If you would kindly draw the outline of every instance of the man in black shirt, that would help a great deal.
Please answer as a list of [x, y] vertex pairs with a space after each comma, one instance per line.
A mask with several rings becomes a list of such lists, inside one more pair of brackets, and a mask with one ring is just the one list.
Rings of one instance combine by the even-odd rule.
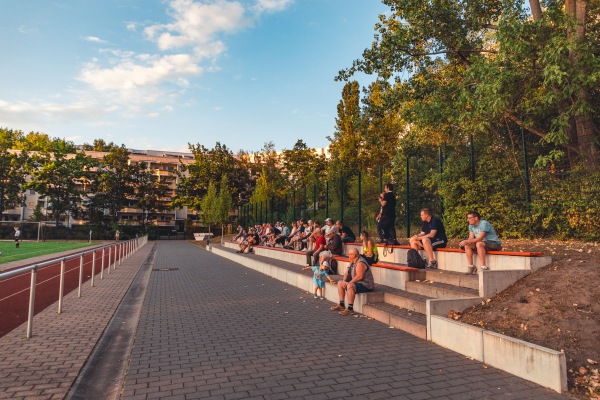
[[350, 227], [344, 225], [342, 221], [338, 220], [337, 222], [336, 220], [336, 227], [338, 228], [339, 234], [343, 243], [354, 243], [356, 240], [356, 238]]
[[443, 224], [441, 220], [433, 215], [430, 209], [426, 208], [421, 210], [420, 215], [422, 221], [422, 228], [420, 233], [410, 238], [410, 247], [418, 251], [424, 249], [428, 257], [428, 264], [426, 268], [434, 269], [437, 268], [437, 262], [435, 256], [434, 249], [446, 247], [447, 242], [447, 238]]
[[384, 186], [384, 192], [380, 195], [379, 200], [381, 205], [381, 209], [377, 219], [378, 221], [378, 231], [381, 242], [391, 244], [397, 244], [395, 228], [396, 211], [396, 200], [393, 191], [393, 185], [389, 183]]

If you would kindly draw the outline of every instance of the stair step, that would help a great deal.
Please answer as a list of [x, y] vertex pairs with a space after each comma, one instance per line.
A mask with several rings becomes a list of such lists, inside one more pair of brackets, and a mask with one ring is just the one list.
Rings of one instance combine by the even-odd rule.
[[383, 302], [401, 308], [411, 311], [417, 312], [422, 314], [426, 314], [426, 300], [433, 298], [415, 293], [411, 293], [406, 291], [400, 290], [393, 290], [395, 291], [386, 292], [384, 295]]
[[478, 291], [473, 289], [455, 286], [443, 283], [425, 281], [421, 282], [411, 281], [406, 283], [406, 291], [434, 298], [443, 299], [449, 299], [473, 297], [479, 297]]
[[425, 279], [430, 281], [447, 284], [455, 286], [468, 288], [479, 291], [479, 280], [478, 275], [467, 275], [463, 273], [458, 272], [435, 269], [433, 270], [429, 269], [424, 271], [426, 271], [426, 275]]
[[383, 302], [379, 303], [365, 304], [362, 309], [362, 314], [393, 327], [404, 331], [422, 339], [426, 339], [426, 316], [423, 314], [411, 311], [394, 306]]

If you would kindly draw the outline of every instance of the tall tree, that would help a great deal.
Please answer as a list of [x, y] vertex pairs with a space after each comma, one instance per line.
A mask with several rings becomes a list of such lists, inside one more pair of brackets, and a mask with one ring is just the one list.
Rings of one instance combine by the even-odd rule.
[[313, 173], [318, 176], [323, 174], [326, 168], [326, 161], [324, 155], [318, 155], [310, 148], [306, 144], [301, 138], [295, 144], [292, 149], [283, 150], [282, 157], [283, 173], [289, 184], [285, 186], [296, 191], [309, 183], [309, 179]]
[[135, 191], [135, 177], [137, 166], [130, 164], [129, 153], [125, 147], [116, 147], [110, 149], [109, 153], [103, 157], [102, 165], [97, 178], [96, 202], [99, 207], [108, 210], [115, 223], [118, 219], [118, 214], [125, 206], [128, 202], [128, 197], [132, 197]]
[[171, 208], [169, 199], [170, 197], [169, 193], [170, 189], [168, 183], [151, 172], [147, 170], [144, 163], [136, 165], [137, 169], [134, 173], [134, 196], [135, 202], [134, 206], [142, 210], [144, 221], [144, 225], [147, 225], [154, 214], [164, 212]]
[[210, 233], [212, 223], [216, 222], [218, 218], [218, 213], [219, 201], [218, 196], [217, 189], [213, 181], [210, 181], [208, 187], [206, 194], [202, 198], [200, 202], [201, 211], [200, 218], [203, 223], [208, 225]]
[[26, 171], [26, 165], [29, 159], [28, 154], [24, 151], [19, 152], [11, 150], [16, 142], [22, 134], [21, 132], [0, 128], [0, 220], [4, 210], [20, 204], [21, 200], [22, 188], [25, 183]]
[[233, 202], [230, 193], [230, 186], [228, 180], [227, 175], [223, 174], [219, 186], [219, 190], [217, 203], [216, 222], [221, 223], [221, 234], [223, 237], [224, 229], [224, 225], [228, 223], [232, 209]]
[[82, 181], [89, 179], [91, 175], [90, 170], [95, 164], [91, 158], [82, 153], [70, 154], [66, 153], [65, 148], [58, 147], [52, 152], [41, 152], [33, 156], [33, 167], [30, 172], [31, 180], [27, 185], [35, 190], [42, 196], [46, 196], [49, 201], [48, 206], [58, 227], [62, 216], [69, 212], [77, 213], [84, 196]]

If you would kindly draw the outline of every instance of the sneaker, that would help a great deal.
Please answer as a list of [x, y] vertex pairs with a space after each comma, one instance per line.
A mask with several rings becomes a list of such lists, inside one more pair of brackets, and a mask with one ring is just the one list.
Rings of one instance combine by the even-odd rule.
[[235, 253], [241, 253], [241, 250], [236, 250]]
[[481, 266], [481, 268], [480, 266], [481, 270], [486, 270], [486, 271], [490, 269], [488, 266]]
[[345, 316], [349, 315], [353, 315], [354, 313], [354, 311], [346, 308], [347, 309], [343, 309], [345, 310], [339, 312], [339, 315]]
[[330, 310], [335, 311], [340, 311], [345, 310], [345, 307], [342, 306], [338, 304], [336, 305], [331, 307]]
[[320, 296], [320, 300], [324, 300], [325, 299], [324, 296]]
[[316, 299], [318, 298], [317, 294], [313, 294], [313, 298]]
[[470, 265], [466, 268], [468, 268], [468, 271], [465, 273], [466, 275], [475, 274], [477, 273], [477, 267], [473, 266], [474, 265]]
[[437, 269], [437, 261], [435, 260], [431, 260], [426, 267], [428, 269]]

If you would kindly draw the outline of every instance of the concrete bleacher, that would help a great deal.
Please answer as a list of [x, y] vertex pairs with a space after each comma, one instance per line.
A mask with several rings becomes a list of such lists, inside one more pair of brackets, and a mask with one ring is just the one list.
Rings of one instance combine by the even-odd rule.
[[[481, 271], [476, 275], [465, 275], [460, 268], [449, 263], [453, 260], [465, 266], [464, 254], [459, 250], [449, 249], [437, 252], [440, 268], [433, 270], [419, 270], [405, 265], [408, 246], [394, 246], [393, 252], [379, 248], [381, 262], [371, 265], [376, 286], [373, 292], [355, 295], [354, 308], [357, 313], [447, 348], [560, 392], [566, 390], [566, 362], [564, 353], [532, 344], [448, 318], [449, 313], [464, 310], [483, 301], [533, 271], [551, 262], [550, 258], [540, 253], [494, 252], [495, 260], [491, 270]], [[313, 290], [312, 271], [302, 269], [306, 264], [305, 252], [262, 246], [254, 246], [254, 254], [237, 254], [238, 244], [231, 241], [223, 241], [221, 246], [213, 246], [211, 252], [308, 292]], [[325, 298], [334, 303], [339, 302], [337, 286], [326, 284], [324, 291]], [[336, 256], [339, 274], [343, 274], [350, 265], [347, 256]], [[350, 246], [360, 246], [360, 244], [350, 244], [345, 246], [346, 253]], [[343, 275], [337, 275], [332, 278], [338, 282]], [[443, 257], [449, 253], [453, 257]], [[456, 255], [462, 256], [459, 261]]]

